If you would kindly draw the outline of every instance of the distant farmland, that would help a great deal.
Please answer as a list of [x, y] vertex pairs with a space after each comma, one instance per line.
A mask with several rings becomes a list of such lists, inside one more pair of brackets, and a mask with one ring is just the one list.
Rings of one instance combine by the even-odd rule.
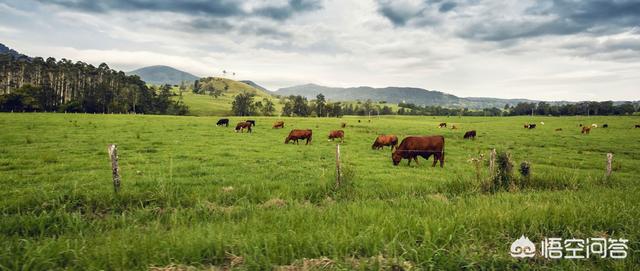
[[[603, 269], [633, 270], [640, 260], [640, 184], [640, 130], [632, 127], [640, 122], [640, 117], [380, 117], [312, 118], [251, 117], [258, 122], [252, 134], [234, 133], [232, 127], [215, 127], [216, 117], [183, 117], [140, 115], [7, 113], [0, 114], [0, 180], [2, 188], [0, 195], [0, 270], [92, 269], [121, 270], [160, 268], [233, 268], [242, 270], [273, 269], [302, 270], [306, 268], [378, 270], [463, 269]], [[514, 259], [509, 254], [509, 245], [523, 234], [537, 244], [546, 237], [577, 238], [607, 237], [630, 239], [627, 259], [578, 260]], [[394, 168], [389, 149], [375, 151], [370, 148], [375, 136], [382, 134], [397, 134], [401, 139], [408, 135], [444, 135], [446, 140], [446, 160], [444, 168], [431, 168], [431, 162], [420, 158], [420, 165], [407, 166], [406, 160]], [[471, 160], [494, 149], [509, 152], [517, 168], [523, 160], [531, 163], [531, 180], [522, 188], [494, 193], [484, 192]], [[339, 129], [341, 122], [347, 122], [342, 150], [343, 184], [335, 187], [335, 143], [326, 141], [329, 130]], [[114, 196], [107, 145], [118, 143], [122, 180], [121, 192]], [[314, 129], [312, 145], [284, 145], [284, 138], [292, 128]], [[612, 178], [604, 179], [606, 153], [614, 153]], [[580, 124], [609, 124], [609, 128], [594, 128], [588, 136], [580, 134]], [[479, 131], [476, 141], [462, 139], [463, 132], [473, 129]], [[274, 120], [285, 120], [285, 129], [271, 129]], [[440, 122], [457, 125], [458, 130], [436, 128]], [[486, 159], [481, 166], [481, 180], [488, 178]], [[523, 129], [523, 123], [538, 123], [536, 130]], [[232, 126], [243, 118], [231, 117]]]

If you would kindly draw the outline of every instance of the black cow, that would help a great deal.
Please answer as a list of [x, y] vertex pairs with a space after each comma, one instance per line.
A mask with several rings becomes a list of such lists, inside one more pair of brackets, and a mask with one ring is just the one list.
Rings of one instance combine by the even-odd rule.
[[224, 126], [228, 127], [229, 123], [229, 119], [227, 118], [222, 118], [224, 119], [219, 119], [217, 123], [216, 122], [216, 126], [220, 126], [224, 125]]
[[604, 124], [603, 123], [602, 128], [608, 128], [609, 127], [608, 124]]
[[528, 127], [530, 129], [535, 129], [536, 128], [536, 124], [529, 124]]
[[466, 139], [475, 139], [476, 135], [476, 130], [470, 130], [472, 131], [468, 131], [464, 134], [463, 138]]
[[256, 126], [255, 120], [247, 120], [244, 122], [250, 123], [252, 126]]

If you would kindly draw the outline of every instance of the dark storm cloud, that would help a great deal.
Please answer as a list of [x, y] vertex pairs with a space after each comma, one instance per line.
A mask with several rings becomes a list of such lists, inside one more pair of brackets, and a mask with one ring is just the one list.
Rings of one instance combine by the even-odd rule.
[[446, 2], [441, 5], [439, 9], [440, 12], [447, 12], [453, 10], [457, 5], [456, 3], [452, 2]]
[[555, 0], [545, 7], [532, 7], [526, 11], [525, 15], [553, 17], [553, 19], [543, 22], [533, 22], [529, 21], [517, 22], [502, 22], [498, 25], [480, 24], [474, 26], [461, 33], [463, 37], [476, 38], [484, 40], [499, 41], [547, 35], [568, 35], [580, 33], [592, 34], [596, 35], [618, 33], [640, 25], [640, 1], [585, 1]]
[[243, 1], [225, 0], [188, 0], [184, 1], [166, 0], [113, 0], [107, 1], [85, 0], [37, 0], [40, 2], [83, 11], [87, 12], [102, 13], [106, 13], [114, 11], [129, 12], [141, 11], [170, 12], [179, 13], [187, 15], [218, 17], [249, 16], [260, 16], [282, 21], [287, 19], [298, 13], [316, 10], [322, 7], [321, 2], [316, 0], [290, 0], [284, 5], [262, 7], [251, 11], [246, 11], [241, 8]]
[[321, 4], [317, 1], [299, 0], [289, 0], [288, 5], [282, 6], [271, 6], [258, 9], [254, 12], [255, 14], [271, 18], [277, 20], [284, 20], [289, 18], [296, 13], [316, 10], [321, 8]]
[[213, 0], [215, 1], [197, 0], [180, 1], [166, 0], [112, 0], [106, 1], [84, 0], [37, 0], [46, 4], [54, 4], [62, 7], [75, 9], [88, 12], [103, 13], [114, 11], [157, 11], [174, 12], [188, 14], [201, 14], [215, 16], [231, 16], [243, 14], [237, 1]]
[[[433, 0], [424, 1], [417, 6], [410, 8], [415, 12], [408, 12], [406, 7], [390, 1], [379, 0], [379, 13], [385, 17], [396, 26], [426, 27], [434, 25], [416, 23], [428, 16], [431, 21], [450, 20], [444, 22], [456, 25], [460, 21], [470, 20], [468, 26], [458, 30], [456, 34], [464, 38], [491, 41], [502, 41], [548, 35], [567, 35], [583, 33], [596, 35], [618, 33], [640, 26], [640, 1], [636, 0], [558, 0], [536, 1], [533, 5], [528, 7], [520, 14], [511, 14], [513, 19], [504, 19], [499, 10], [489, 10], [468, 14], [463, 17], [446, 18], [443, 13], [464, 8], [488, 6], [488, 0], [480, 1], [449, 1], [445, 2]], [[426, 12], [437, 8], [441, 14]]]

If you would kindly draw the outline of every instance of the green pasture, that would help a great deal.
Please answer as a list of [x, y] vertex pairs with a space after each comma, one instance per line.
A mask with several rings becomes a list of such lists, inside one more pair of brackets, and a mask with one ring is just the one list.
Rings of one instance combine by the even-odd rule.
[[[231, 127], [215, 127], [218, 117], [80, 114], [2, 113], [0, 121], [0, 270], [39, 270], [66, 269], [143, 270], [153, 268], [268, 270], [301, 270], [317, 268], [328, 270], [440, 270], [481, 269], [632, 270], [640, 268], [640, 129], [634, 129], [640, 117], [378, 117], [305, 118], [251, 117], [258, 122], [252, 133], [234, 133], [232, 126], [245, 118], [231, 117]], [[523, 234], [537, 244], [546, 237], [577, 238], [605, 237], [629, 239], [628, 257], [623, 260], [593, 258], [585, 260], [513, 259], [509, 254], [510, 244]], [[445, 135], [446, 160], [444, 168], [432, 168], [430, 161], [392, 166], [390, 150], [371, 150], [371, 145], [377, 134], [416, 135]], [[525, 188], [491, 194], [483, 191], [480, 182], [488, 177], [487, 166], [483, 163], [480, 181], [470, 160], [495, 148], [510, 152], [516, 168], [523, 160], [532, 163], [532, 177]], [[328, 132], [346, 122], [345, 142], [341, 144], [343, 184], [335, 186], [335, 142], [326, 141]], [[114, 194], [107, 145], [117, 143], [122, 177], [121, 192]], [[311, 145], [282, 144], [292, 128], [312, 129], [314, 137]], [[589, 135], [580, 135], [579, 124], [609, 124], [609, 129], [594, 128]], [[605, 179], [605, 156], [614, 153], [613, 176]], [[462, 140], [463, 132], [474, 129], [479, 133], [477, 140]], [[436, 128], [441, 121], [458, 126], [457, 130]], [[272, 122], [284, 119], [285, 129], [271, 129]], [[538, 122], [538, 129], [522, 129], [525, 122]], [[191, 94], [184, 93], [183, 99], [192, 99]]]

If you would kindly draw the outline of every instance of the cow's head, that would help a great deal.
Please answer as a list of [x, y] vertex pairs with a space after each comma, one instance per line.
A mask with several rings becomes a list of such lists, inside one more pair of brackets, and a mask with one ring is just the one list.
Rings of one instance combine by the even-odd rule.
[[392, 153], [392, 161], [394, 166], [396, 166], [401, 162], [402, 158], [402, 157], [397, 149]]

